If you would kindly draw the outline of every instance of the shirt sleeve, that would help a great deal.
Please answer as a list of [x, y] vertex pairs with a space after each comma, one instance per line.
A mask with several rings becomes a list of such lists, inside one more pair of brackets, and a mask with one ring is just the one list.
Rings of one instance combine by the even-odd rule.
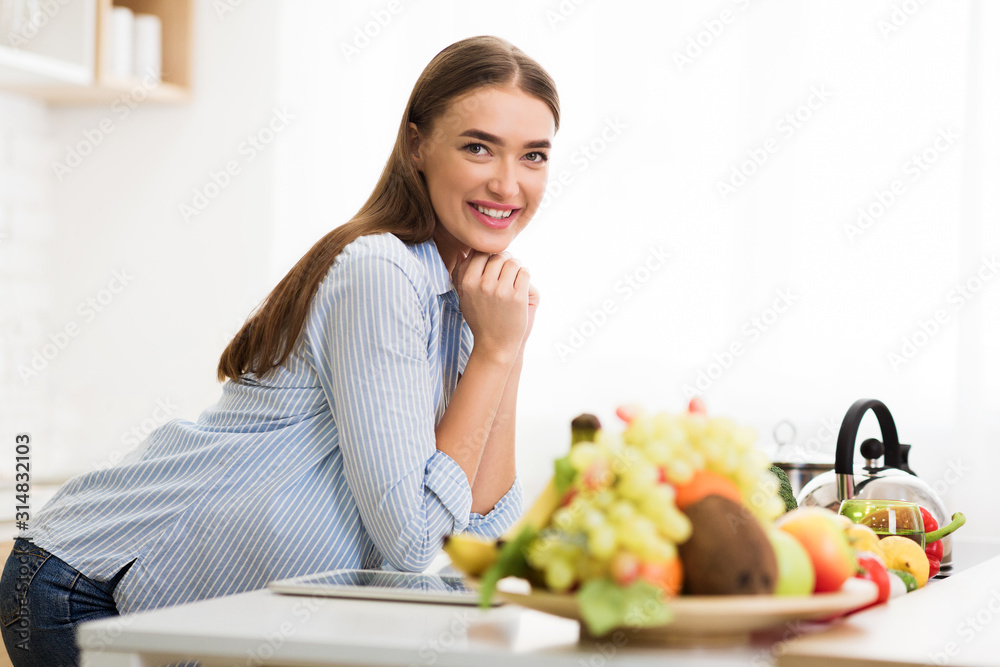
[[436, 449], [435, 428], [434, 381], [428, 347], [430, 327], [421, 304], [419, 293], [403, 269], [387, 257], [345, 251], [334, 265], [332, 279], [317, 292], [320, 326], [314, 348], [321, 383], [329, 401], [338, 432], [346, 479], [365, 528], [388, 565], [397, 570], [422, 571], [440, 550], [443, 536], [466, 529], [471, 519], [472, 492], [464, 471], [450, 456]]
[[503, 535], [521, 516], [523, 509], [523, 491], [519, 477], [516, 476], [512, 486], [508, 491], [485, 516], [471, 511], [466, 532], [478, 535], [488, 539], [496, 539]]

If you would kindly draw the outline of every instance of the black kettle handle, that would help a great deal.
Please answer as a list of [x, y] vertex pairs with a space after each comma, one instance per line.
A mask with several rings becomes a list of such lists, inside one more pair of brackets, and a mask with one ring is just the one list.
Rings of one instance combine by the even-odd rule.
[[875, 413], [880, 426], [884, 448], [884, 460], [887, 467], [902, 468], [901, 450], [895, 423], [888, 409], [881, 401], [874, 399], [859, 399], [850, 408], [844, 417], [838, 437], [835, 462], [835, 472], [839, 475], [853, 475], [853, 462], [856, 439], [862, 419], [867, 411], [871, 410]]

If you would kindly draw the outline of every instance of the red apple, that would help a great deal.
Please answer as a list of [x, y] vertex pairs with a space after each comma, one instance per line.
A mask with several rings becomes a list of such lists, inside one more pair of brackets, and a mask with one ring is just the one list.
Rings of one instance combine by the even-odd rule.
[[837, 515], [828, 509], [816, 507], [806, 507], [796, 509], [780, 517], [776, 524], [783, 531], [793, 536], [806, 551], [812, 563], [815, 574], [815, 583], [814, 592], [819, 593], [839, 590], [842, 585], [856, 570], [855, 556], [842, 527], [836, 518]]

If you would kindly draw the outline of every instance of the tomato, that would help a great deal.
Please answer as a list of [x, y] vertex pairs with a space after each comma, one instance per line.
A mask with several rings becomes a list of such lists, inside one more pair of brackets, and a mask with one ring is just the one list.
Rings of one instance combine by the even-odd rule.
[[706, 414], [707, 412], [705, 404], [703, 400], [699, 397], [695, 397], [690, 400], [688, 407], [689, 413], [696, 414]]
[[858, 565], [860, 570], [855, 576], [858, 578], [864, 579], [874, 582], [878, 587], [878, 597], [875, 602], [867, 606], [872, 606], [886, 602], [890, 598], [891, 584], [887, 568], [877, 557], [866, 552], [860, 552], [857, 559]]

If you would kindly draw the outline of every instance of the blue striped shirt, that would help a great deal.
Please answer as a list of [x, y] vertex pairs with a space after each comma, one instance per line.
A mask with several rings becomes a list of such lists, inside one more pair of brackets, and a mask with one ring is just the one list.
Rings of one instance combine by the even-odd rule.
[[439, 551], [443, 536], [462, 530], [496, 538], [514, 522], [523, 507], [519, 480], [486, 516], [471, 512], [472, 493], [465, 473], [453, 459], [435, 448], [435, 431], [472, 350], [473, 336], [462, 315], [450, 277], [433, 241], [409, 247], [391, 234], [363, 236], [348, 245], [336, 259], [313, 299], [305, 326], [286, 363], [262, 375], [223, 384], [221, 399], [192, 422], [178, 418], [160, 426], [114, 467], [74, 477], [33, 517], [31, 527], [20, 533], [94, 580], [104, 581], [135, 558], [113, 594], [121, 614], [262, 588], [270, 580], [343, 567], [424, 570]]

